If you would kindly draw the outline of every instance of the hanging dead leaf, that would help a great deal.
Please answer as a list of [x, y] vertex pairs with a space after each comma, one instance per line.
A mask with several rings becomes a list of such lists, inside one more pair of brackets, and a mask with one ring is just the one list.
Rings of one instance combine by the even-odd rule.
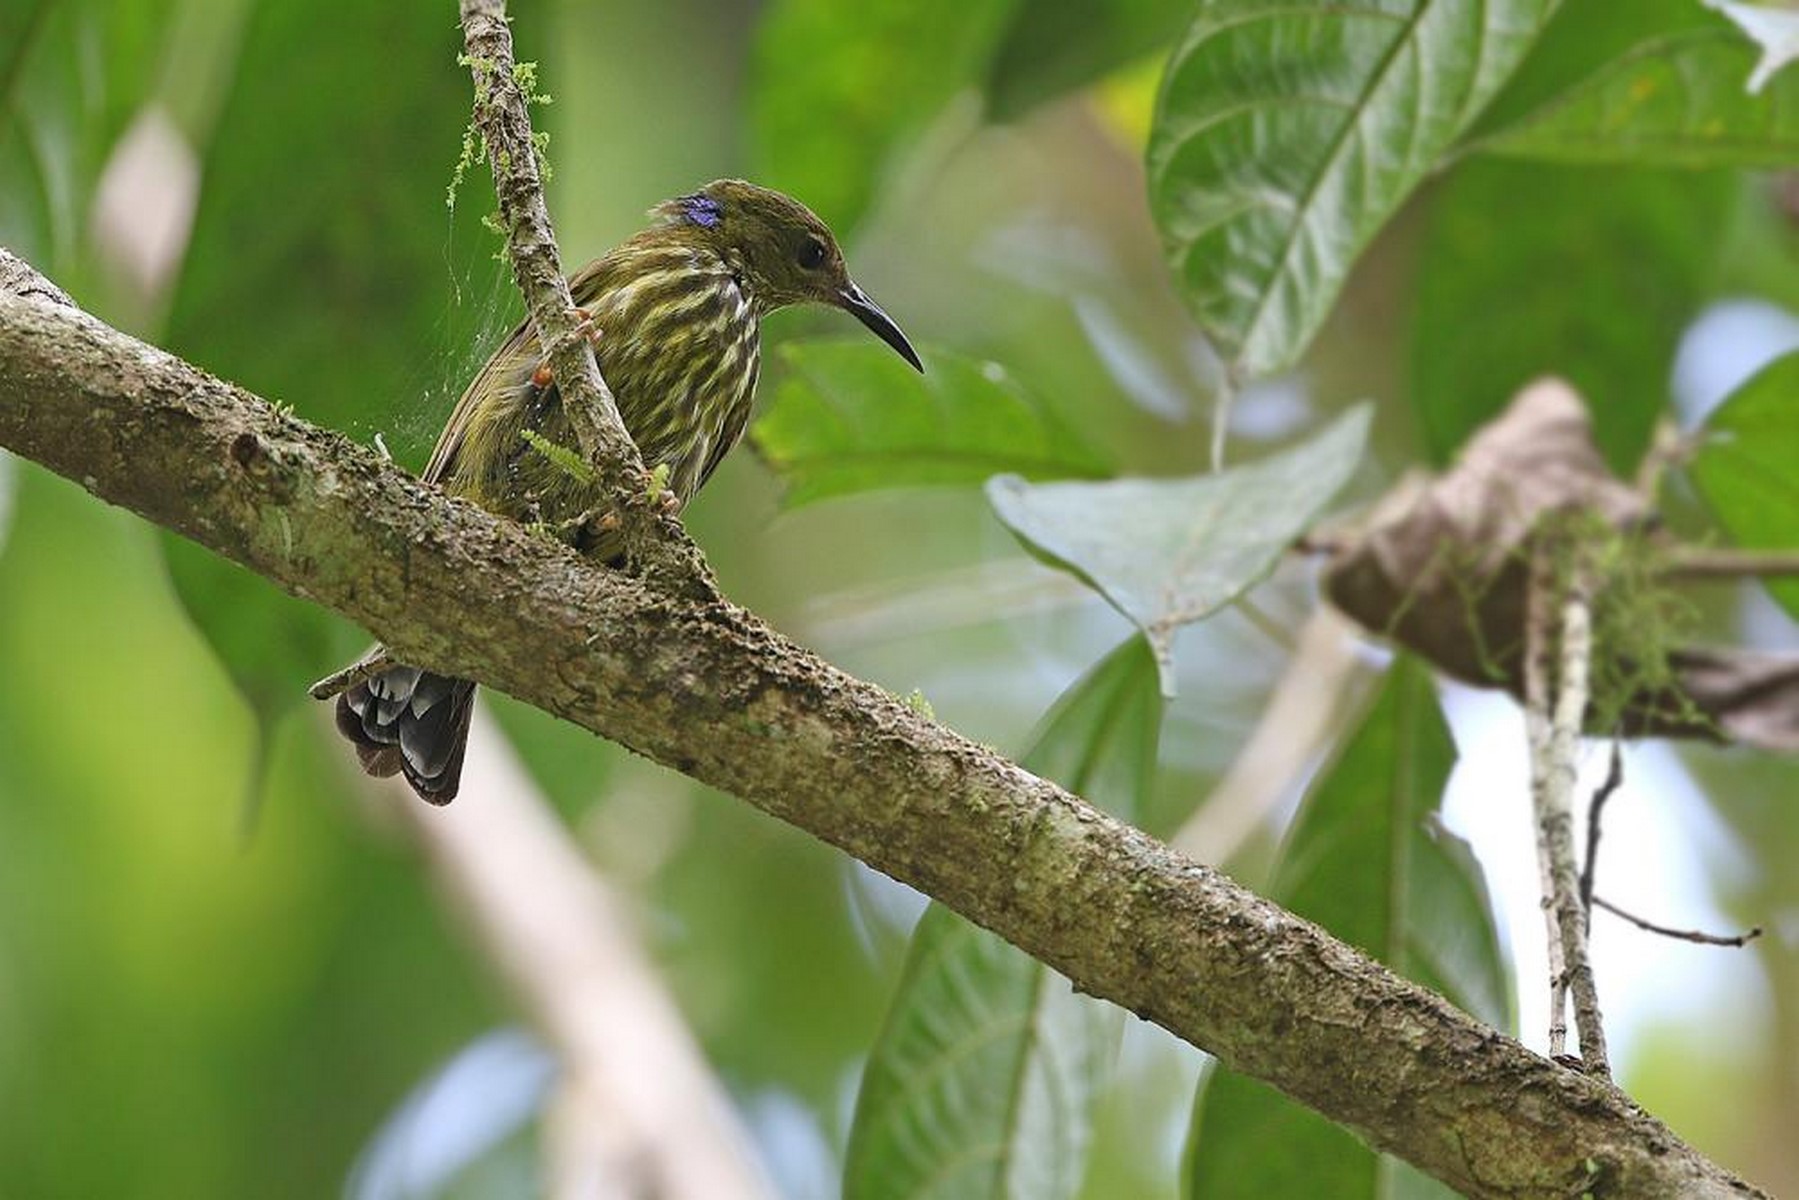
[[[1644, 495], [1610, 473], [1593, 440], [1589, 415], [1581, 397], [1560, 380], [1544, 380], [1527, 387], [1498, 418], [1475, 434], [1452, 469], [1438, 478], [1410, 476], [1378, 503], [1360, 531], [1339, 536], [1324, 575], [1325, 591], [1332, 603], [1373, 633], [1386, 636], [1424, 656], [1449, 675], [1472, 684], [1521, 693], [1527, 581], [1532, 542], [1554, 517], [1581, 518], [1620, 535], [1653, 538], [1657, 517]], [[1675, 648], [1665, 651], [1666, 670], [1632, 670], [1629, 647], [1601, 646], [1599, 652], [1612, 654], [1610, 678], [1638, 680], [1616, 705], [1625, 733], [1740, 742], [1774, 750], [1799, 751], [1799, 657], [1727, 648]]]

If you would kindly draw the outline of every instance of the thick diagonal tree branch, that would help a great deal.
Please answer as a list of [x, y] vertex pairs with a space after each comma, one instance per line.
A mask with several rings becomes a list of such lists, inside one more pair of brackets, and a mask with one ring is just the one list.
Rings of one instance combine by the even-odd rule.
[[1761, 1194], [1686, 1146], [1612, 1087], [1547, 1061], [1254, 894], [832, 667], [725, 600], [689, 600], [587, 562], [568, 549], [427, 487], [378, 456], [73, 310], [40, 300], [0, 296], [0, 443], [364, 626], [413, 663], [494, 686], [760, 807], [939, 899], [1068, 975], [1081, 989], [1114, 1001], [1298, 1099], [1473, 1197], [1723, 1197]]

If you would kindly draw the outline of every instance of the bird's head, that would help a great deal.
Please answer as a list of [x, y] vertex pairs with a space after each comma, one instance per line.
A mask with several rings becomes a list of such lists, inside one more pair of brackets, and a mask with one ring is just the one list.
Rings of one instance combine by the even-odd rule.
[[852, 281], [836, 239], [824, 222], [803, 204], [782, 193], [741, 180], [723, 179], [707, 184], [698, 191], [663, 202], [651, 211], [664, 225], [679, 230], [684, 237], [714, 249], [740, 272], [747, 291], [765, 312], [796, 303], [820, 303], [848, 311], [919, 371], [923, 370], [920, 359], [897, 324]]

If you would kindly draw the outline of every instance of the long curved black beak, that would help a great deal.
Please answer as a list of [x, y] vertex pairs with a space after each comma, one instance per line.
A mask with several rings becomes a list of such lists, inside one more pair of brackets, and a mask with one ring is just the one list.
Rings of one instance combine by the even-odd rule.
[[873, 333], [894, 350], [920, 373], [924, 371], [920, 358], [896, 323], [853, 282], [839, 292], [839, 305], [852, 314]]

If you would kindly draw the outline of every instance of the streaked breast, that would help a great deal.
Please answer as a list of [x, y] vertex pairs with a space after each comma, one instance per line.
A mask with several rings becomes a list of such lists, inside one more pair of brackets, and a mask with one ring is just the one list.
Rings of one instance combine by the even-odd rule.
[[601, 333], [598, 352], [601, 369], [620, 407], [621, 417], [650, 467], [668, 464], [672, 488], [685, 500], [697, 489], [708, 467], [739, 436], [750, 406], [759, 362], [759, 321], [754, 306], [725, 261], [707, 252], [687, 247], [647, 250], [587, 305]]

